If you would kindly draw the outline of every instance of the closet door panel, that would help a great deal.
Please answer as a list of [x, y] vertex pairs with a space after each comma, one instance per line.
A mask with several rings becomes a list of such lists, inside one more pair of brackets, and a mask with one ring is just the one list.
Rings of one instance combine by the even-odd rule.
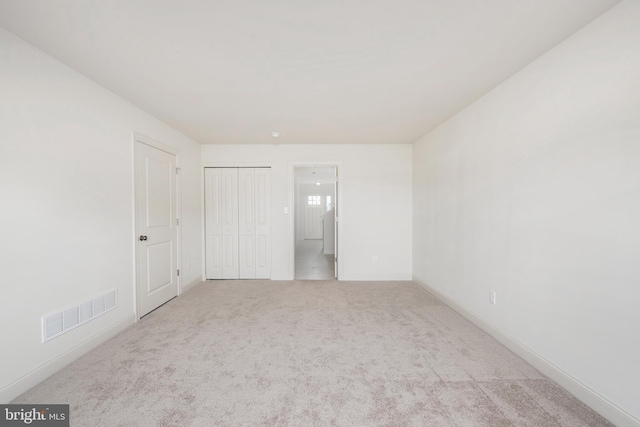
[[256, 279], [256, 268], [255, 264], [256, 252], [255, 238], [256, 236], [255, 219], [256, 215], [255, 206], [255, 169], [251, 168], [241, 168], [239, 171], [239, 279]]
[[205, 175], [205, 274], [207, 279], [222, 279], [222, 215], [221, 204], [222, 198], [221, 193], [222, 189], [221, 176], [221, 169], [205, 168]]
[[259, 279], [271, 279], [271, 168], [255, 168], [255, 190], [254, 194], [255, 214], [255, 231], [256, 239], [255, 260], [256, 266], [255, 273], [255, 277]]
[[222, 189], [221, 193], [222, 204], [221, 208], [222, 214], [222, 233], [223, 249], [222, 247], [223, 258], [222, 279], [239, 279], [238, 248], [238, 222], [238, 168], [221, 168]]

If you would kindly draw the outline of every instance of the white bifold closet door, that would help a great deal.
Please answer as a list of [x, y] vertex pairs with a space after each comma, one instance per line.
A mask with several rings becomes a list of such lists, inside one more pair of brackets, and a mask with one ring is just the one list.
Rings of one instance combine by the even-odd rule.
[[271, 253], [270, 248], [270, 231], [271, 227], [270, 220], [270, 168], [241, 168], [238, 170], [239, 176], [239, 278], [243, 279], [262, 278], [270, 278]]
[[205, 168], [205, 189], [206, 241], [205, 245], [206, 259], [206, 279], [269, 279], [271, 274], [270, 199], [270, 168]]
[[238, 168], [218, 168], [212, 169], [206, 168], [205, 173], [205, 202], [206, 220], [205, 224], [206, 236], [206, 278], [229, 279], [238, 279]]

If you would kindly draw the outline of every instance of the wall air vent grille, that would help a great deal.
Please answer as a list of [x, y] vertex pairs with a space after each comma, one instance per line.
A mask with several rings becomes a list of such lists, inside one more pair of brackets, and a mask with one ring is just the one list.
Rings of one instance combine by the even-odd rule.
[[86, 301], [88, 302], [83, 303], [78, 306], [79, 308], [79, 319], [80, 323], [81, 323], [90, 319], [93, 315], [92, 302], [90, 301]]
[[76, 326], [80, 323], [79, 318], [79, 309], [77, 306], [71, 308], [64, 311], [64, 329], [68, 329], [72, 327]]
[[63, 330], [63, 313], [57, 313], [57, 314], [47, 317], [46, 320], [45, 330], [46, 334], [50, 336], [60, 334]]
[[105, 295], [105, 310], [109, 310], [115, 307], [116, 305], [116, 292], [115, 290], [111, 292], [106, 294]]
[[93, 302], [93, 312], [94, 316], [96, 316], [103, 313], [105, 310], [104, 296], [100, 296], [100, 297], [94, 299]]
[[108, 312], [117, 307], [117, 290], [112, 291], [82, 303], [43, 317], [42, 320], [42, 343], [46, 342], [71, 330], [99, 316]]

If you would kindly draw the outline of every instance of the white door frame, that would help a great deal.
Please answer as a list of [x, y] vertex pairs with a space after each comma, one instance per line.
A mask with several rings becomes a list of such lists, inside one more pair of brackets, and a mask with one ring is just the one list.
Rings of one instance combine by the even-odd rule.
[[[133, 292], [136, 323], [138, 321], [140, 312], [138, 292], [140, 284], [138, 273], [138, 263], [139, 257], [137, 239], [140, 234], [137, 229], [138, 223], [139, 213], [137, 209], [137, 173], [138, 152], [137, 148], [138, 144], [144, 144], [174, 155], [176, 159], [176, 205], [177, 219], [181, 219], [181, 201], [180, 176], [181, 160], [179, 150], [164, 144], [142, 134], [134, 131], [132, 144], [133, 152], [133, 206], [134, 212], [132, 241], [134, 249], [134, 287]], [[182, 272], [181, 262], [182, 228], [178, 220], [177, 229], [177, 266], [179, 271]], [[182, 294], [182, 276], [178, 275], [177, 279], [178, 283], [177, 295]]]
[[[341, 182], [342, 180], [342, 166], [341, 162], [325, 161], [297, 161], [290, 163], [290, 197], [289, 210], [290, 214], [289, 223], [292, 247], [290, 256], [291, 264], [291, 277], [295, 279], [295, 261], [296, 239], [296, 217], [297, 189], [295, 183], [295, 169], [299, 167], [336, 167], [337, 177], [336, 187], [337, 191], [335, 203], [336, 207], [336, 222], [342, 224], [342, 219], [344, 215], [343, 202], [342, 204], [343, 194]], [[334, 259], [338, 258], [337, 267], [334, 272], [337, 280], [339, 280], [343, 270], [342, 241], [343, 227], [336, 224], [337, 230], [336, 235]]]

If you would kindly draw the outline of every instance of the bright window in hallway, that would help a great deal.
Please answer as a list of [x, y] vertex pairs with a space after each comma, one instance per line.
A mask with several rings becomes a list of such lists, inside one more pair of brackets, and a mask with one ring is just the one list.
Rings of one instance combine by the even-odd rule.
[[320, 205], [321, 203], [321, 196], [310, 195], [309, 197], [308, 195], [308, 205]]

